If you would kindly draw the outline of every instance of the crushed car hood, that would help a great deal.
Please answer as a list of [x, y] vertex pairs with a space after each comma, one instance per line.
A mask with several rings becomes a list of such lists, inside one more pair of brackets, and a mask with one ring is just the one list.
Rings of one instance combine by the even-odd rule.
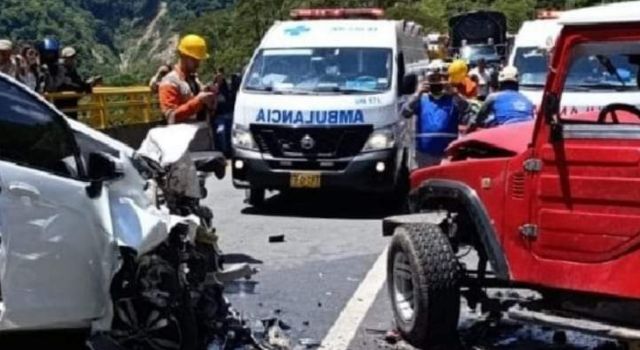
[[489, 129], [480, 130], [466, 135], [450, 144], [446, 151], [447, 155], [452, 155], [462, 148], [470, 144], [479, 145], [485, 145], [489, 148], [502, 150], [510, 153], [517, 154], [524, 152], [531, 141], [535, 122], [531, 121], [501, 126]]

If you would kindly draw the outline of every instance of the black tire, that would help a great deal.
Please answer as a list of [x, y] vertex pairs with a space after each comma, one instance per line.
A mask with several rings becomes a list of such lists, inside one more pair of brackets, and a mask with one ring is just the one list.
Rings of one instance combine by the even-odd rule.
[[255, 207], [259, 207], [263, 205], [265, 201], [266, 192], [265, 189], [261, 188], [252, 188], [248, 190], [248, 204]]
[[144, 350], [148, 349], [167, 350], [196, 350], [197, 338], [197, 325], [193, 315], [192, 306], [188, 299], [188, 295], [182, 290], [177, 271], [170, 263], [158, 255], [150, 254], [140, 258], [133, 280], [135, 288], [130, 295], [115, 299], [113, 304], [114, 316], [112, 321], [111, 334], [116, 343], [127, 350]]
[[390, 245], [387, 264], [387, 276], [388, 288], [397, 328], [404, 338], [413, 345], [422, 349], [451, 348], [457, 344], [457, 328], [460, 311], [460, 288], [459, 283], [460, 275], [458, 262], [448, 239], [437, 224], [421, 224], [397, 227]]

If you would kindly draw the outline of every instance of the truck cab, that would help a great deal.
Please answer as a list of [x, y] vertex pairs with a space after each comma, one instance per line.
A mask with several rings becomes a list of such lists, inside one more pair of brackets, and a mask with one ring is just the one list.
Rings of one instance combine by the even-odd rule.
[[317, 9], [292, 11], [293, 21], [276, 22], [265, 35], [255, 52], [246, 72], [236, 101], [232, 137], [234, 152], [232, 165], [233, 183], [238, 188], [249, 189], [249, 204], [260, 205], [264, 200], [266, 190], [311, 189], [344, 189], [400, 195], [406, 191], [413, 146], [412, 120], [401, 117], [399, 109], [405, 92], [413, 93], [414, 86], [404, 89], [402, 83], [408, 65], [426, 59], [419, 26], [408, 22], [383, 20], [381, 9]]
[[502, 59], [506, 55], [507, 47], [506, 17], [503, 13], [495, 11], [473, 11], [454, 16], [449, 19], [450, 50], [462, 59], [474, 66], [481, 58], [491, 66], [498, 66]]

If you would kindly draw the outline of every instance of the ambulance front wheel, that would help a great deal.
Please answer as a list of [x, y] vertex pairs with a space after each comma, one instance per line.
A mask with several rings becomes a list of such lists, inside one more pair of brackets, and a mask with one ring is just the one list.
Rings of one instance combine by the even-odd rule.
[[247, 190], [247, 200], [248, 204], [255, 207], [259, 207], [263, 205], [265, 201], [266, 192], [264, 188], [251, 188]]

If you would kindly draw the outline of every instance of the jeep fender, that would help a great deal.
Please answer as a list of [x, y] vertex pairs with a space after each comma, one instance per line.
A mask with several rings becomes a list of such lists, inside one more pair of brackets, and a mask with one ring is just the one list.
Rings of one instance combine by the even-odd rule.
[[[474, 226], [494, 272], [497, 278], [504, 280], [509, 280], [509, 270], [508, 265], [489, 215], [486, 209], [474, 190], [462, 182], [452, 180], [432, 179], [423, 182], [421, 186], [411, 191], [410, 198], [413, 207], [419, 211], [425, 203], [440, 199], [446, 199], [454, 201], [465, 209]], [[409, 215], [391, 217], [383, 220], [383, 236], [391, 236], [397, 226], [414, 224], [425, 222], [439, 223], [445, 218], [435, 218], [431, 215], [422, 213]]]

